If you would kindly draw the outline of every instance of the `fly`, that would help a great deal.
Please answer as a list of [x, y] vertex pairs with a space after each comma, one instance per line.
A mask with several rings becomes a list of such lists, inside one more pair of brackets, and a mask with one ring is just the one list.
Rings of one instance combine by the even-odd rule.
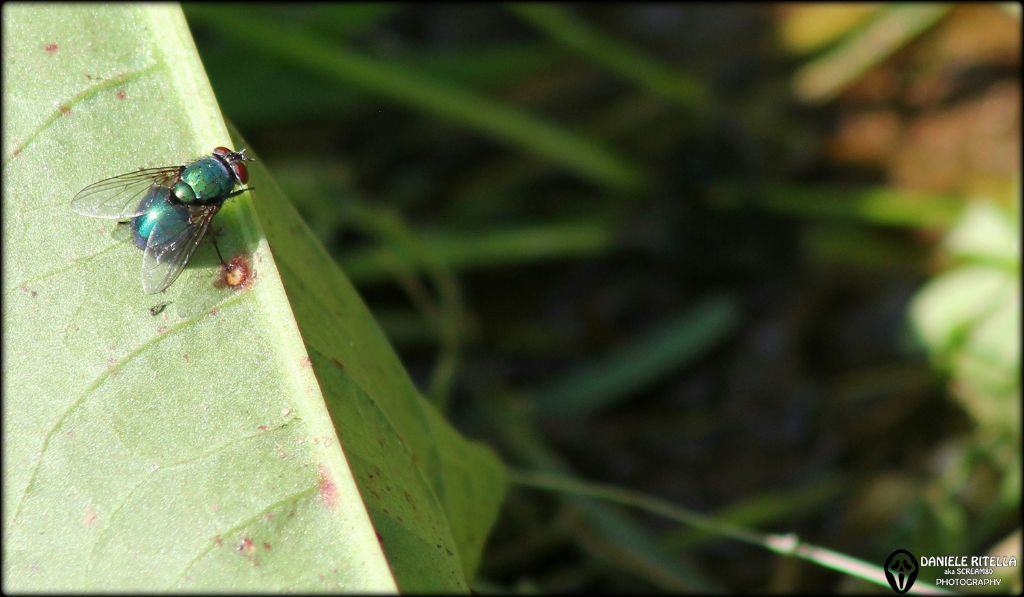
[[235, 151], [218, 146], [211, 154], [184, 165], [144, 169], [101, 180], [82, 189], [71, 201], [72, 210], [82, 215], [129, 222], [134, 244], [144, 252], [142, 268], [142, 288], [148, 295], [162, 292], [172, 284], [191, 259], [206, 233], [213, 218], [227, 200], [248, 190], [248, 172], [244, 162], [253, 160], [243, 150]]

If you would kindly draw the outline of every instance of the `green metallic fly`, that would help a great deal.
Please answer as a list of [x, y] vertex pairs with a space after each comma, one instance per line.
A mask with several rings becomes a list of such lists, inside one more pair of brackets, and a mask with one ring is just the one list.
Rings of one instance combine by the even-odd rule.
[[155, 294], [169, 287], [189, 262], [206, 233], [211, 221], [226, 200], [247, 191], [252, 187], [234, 188], [248, 182], [248, 172], [244, 162], [252, 160], [243, 149], [237, 152], [218, 146], [212, 153], [185, 165], [143, 169], [99, 181], [82, 189], [71, 201], [72, 210], [82, 215], [125, 221], [130, 224], [134, 244], [144, 251], [142, 270], [142, 287], [147, 294]]

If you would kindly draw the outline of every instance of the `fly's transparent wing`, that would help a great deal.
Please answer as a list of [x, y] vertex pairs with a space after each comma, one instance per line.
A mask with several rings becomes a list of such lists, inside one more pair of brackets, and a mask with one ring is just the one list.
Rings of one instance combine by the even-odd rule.
[[139, 170], [99, 181], [84, 188], [72, 199], [71, 206], [76, 213], [92, 217], [116, 219], [127, 219], [140, 215], [139, 202], [146, 192], [153, 186], [172, 186], [177, 180], [183, 170], [183, 166], [172, 166]]
[[158, 222], [150, 233], [144, 253], [142, 269], [142, 283], [144, 291], [148, 294], [153, 294], [163, 291], [173, 283], [188, 263], [204, 236], [214, 215], [220, 210], [218, 205], [190, 207], [191, 214], [189, 218], [168, 218]]

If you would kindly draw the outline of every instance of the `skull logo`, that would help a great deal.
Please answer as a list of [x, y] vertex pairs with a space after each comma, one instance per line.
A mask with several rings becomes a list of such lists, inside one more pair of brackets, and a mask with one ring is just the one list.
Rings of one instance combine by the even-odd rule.
[[890, 554], [886, 560], [884, 565], [885, 575], [892, 589], [899, 594], [904, 594], [909, 590], [916, 580], [919, 570], [916, 558], [908, 551], [903, 549], [899, 549]]

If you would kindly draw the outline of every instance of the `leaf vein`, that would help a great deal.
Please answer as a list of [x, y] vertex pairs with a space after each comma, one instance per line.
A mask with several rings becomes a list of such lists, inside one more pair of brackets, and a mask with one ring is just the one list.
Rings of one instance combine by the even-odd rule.
[[[230, 535], [244, 528], [259, 519], [267, 513], [290, 501], [296, 501], [313, 494], [319, 491], [319, 483], [291, 495], [285, 497], [271, 504], [233, 527], [217, 533], [222, 536]], [[196, 564], [212, 550], [215, 545], [213, 542], [208, 542], [206, 546], [187, 564], [185, 568], [168, 588], [170, 590], [179, 585], [191, 569]]]
[[47, 119], [20, 144], [16, 148], [11, 155], [5, 157], [3, 164], [4, 168], [44, 131], [65, 113], [67, 109], [78, 104], [103, 90], [134, 80], [152, 72], [163, 66], [162, 62], [158, 62], [134, 71], [126, 72], [85, 88], [65, 103], [61, 103]]
[[112, 244], [97, 252], [74, 259], [71, 263], [61, 267], [39, 275], [28, 278], [18, 283], [16, 282], [6, 293], [10, 295], [21, 287], [33, 283], [39, 282], [66, 272], [78, 266], [91, 261], [115, 249], [120, 246], [124, 246], [124, 243], [118, 242]]
[[107, 535], [114, 526], [114, 522], [120, 512], [129, 501], [138, 489], [147, 483], [158, 473], [178, 467], [199, 462], [206, 458], [213, 456], [237, 443], [243, 442], [281, 430], [289, 426], [295, 419], [291, 419], [267, 431], [262, 431], [225, 442], [206, 452], [163, 466], [158, 464], [148, 473], [130, 490], [123, 500], [112, 512], [109, 517], [109, 522], [99, 534], [93, 544], [90, 554], [90, 561], [94, 561], [96, 552]]
[[[108, 379], [112, 374], [121, 370], [128, 362], [159, 344], [166, 338], [170, 337], [180, 330], [189, 327], [208, 313], [204, 312], [190, 318], [183, 320], [138, 346], [113, 365], [109, 367], [87, 387], [83, 393], [71, 403], [57, 419], [55, 423], [46, 436], [34, 465], [28, 482], [18, 501], [15, 511], [8, 528], [10, 532], [15, 529], [26, 499], [37, 479], [39, 470], [52, 438], [71, 414], [81, 406], [90, 395]], [[238, 302], [243, 295], [237, 294], [220, 303], [218, 308], [224, 309]]]

